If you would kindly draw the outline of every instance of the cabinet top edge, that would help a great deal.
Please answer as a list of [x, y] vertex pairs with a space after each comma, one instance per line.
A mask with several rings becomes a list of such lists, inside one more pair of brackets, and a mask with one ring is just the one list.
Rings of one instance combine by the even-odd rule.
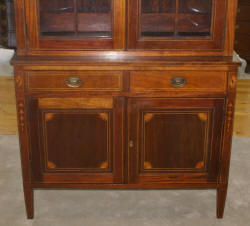
[[82, 66], [86, 65], [91, 66], [96, 66], [97, 62], [99, 66], [115, 66], [120, 65], [127, 66], [125, 65], [134, 66], [193, 66], [200, 66], [204, 65], [210, 66], [214, 65], [219, 66], [233, 66], [237, 67], [241, 65], [241, 63], [237, 61], [234, 61], [232, 57], [212, 56], [183, 56], [179, 57], [165, 56], [118, 56], [114, 55], [106, 56], [22, 56], [16, 55], [11, 59], [11, 64], [15, 66], [36, 65], [43, 65], [54, 66], [61, 65], [68, 66], [77, 65]]

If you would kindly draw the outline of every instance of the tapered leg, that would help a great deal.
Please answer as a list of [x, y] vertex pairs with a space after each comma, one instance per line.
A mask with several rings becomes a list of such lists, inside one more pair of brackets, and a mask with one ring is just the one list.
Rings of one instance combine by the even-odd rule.
[[34, 215], [34, 198], [33, 189], [28, 185], [24, 185], [24, 195], [26, 210], [27, 218], [29, 219], [33, 219]]
[[223, 218], [224, 211], [226, 199], [227, 193], [227, 186], [222, 186], [218, 188], [217, 189], [217, 218]]

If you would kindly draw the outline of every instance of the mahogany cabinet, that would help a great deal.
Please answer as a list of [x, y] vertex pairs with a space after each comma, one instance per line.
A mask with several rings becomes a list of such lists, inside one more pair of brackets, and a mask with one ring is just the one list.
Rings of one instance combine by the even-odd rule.
[[221, 218], [223, 214], [227, 191], [235, 94], [235, 86], [238, 63], [232, 61], [234, 25], [237, 4], [235, 0], [68, 0], [15, 0], [15, 7], [18, 41], [18, 49], [12, 61], [15, 71], [16, 98], [25, 202], [28, 218], [34, 218], [33, 190], [41, 188], [72, 188], [149, 189], [176, 188], [217, 189], [217, 217]]

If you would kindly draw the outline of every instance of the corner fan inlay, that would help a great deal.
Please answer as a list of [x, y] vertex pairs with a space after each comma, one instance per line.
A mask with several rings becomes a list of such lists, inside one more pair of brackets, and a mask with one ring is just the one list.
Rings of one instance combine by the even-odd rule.
[[99, 168], [102, 169], [107, 169], [108, 167], [108, 162], [106, 161], [104, 162], [102, 162]]
[[204, 168], [204, 163], [205, 162], [202, 161], [198, 162], [195, 166], [196, 169], [200, 169]]
[[144, 121], [147, 122], [151, 121], [154, 116], [152, 113], [147, 113], [145, 114], [144, 115]]
[[208, 119], [208, 114], [206, 113], [199, 113], [198, 116], [202, 122], [203, 120], [205, 123]]
[[57, 168], [56, 165], [57, 164], [52, 163], [54, 162], [49, 161], [48, 160], [47, 165], [49, 169], [53, 169]]
[[101, 119], [105, 121], [108, 121], [108, 114], [106, 113], [100, 113], [98, 114]]
[[54, 116], [54, 114], [52, 113], [46, 113], [45, 116], [45, 120], [48, 121], [52, 120]]

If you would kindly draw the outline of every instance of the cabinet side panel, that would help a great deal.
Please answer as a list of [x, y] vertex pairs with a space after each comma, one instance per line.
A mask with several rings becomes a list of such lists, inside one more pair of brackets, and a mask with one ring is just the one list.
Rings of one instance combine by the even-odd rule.
[[26, 28], [25, 23], [26, 25], [25, 17], [25, 13], [24, 0], [14, 0], [15, 14], [16, 31], [17, 41], [17, 46], [19, 51], [21, 51], [25, 49], [26, 47]]

